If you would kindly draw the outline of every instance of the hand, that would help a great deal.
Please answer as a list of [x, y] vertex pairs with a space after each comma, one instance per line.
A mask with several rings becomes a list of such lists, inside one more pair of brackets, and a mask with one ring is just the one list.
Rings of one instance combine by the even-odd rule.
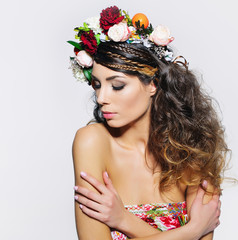
[[96, 189], [98, 193], [91, 191], [86, 188], [79, 186], [75, 186], [75, 191], [80, 194], [75, 195], [75, 200], [79, 202], [81, 210], [90, 217], [100, 221], [112, 228], [117, 228], [118, 230], [120, 223], [121, 225], [126, 215], [126, 211], [123, 204], [108, 175], [106, 171], [103, 174], [103, 178], [105, 185], [101, 183], [93, 177], [88, 174], [81, 172], [81, 177]]
[[[219, 199], [219, 195], [215, 194], [214, 194], [212, 198], [207, 204], [203, 204], [203, 200], [205, 193], [205, 192], [200, 186], [199, 188], [196, 197], [191, 207], [190, 215], [191, 217], [189, 224], [193, 226], [195, 231], [198, 232], [199, 238], [204, 235], [214, 230], [220, 223], [219, 219], [220, 215], [220, 212], [221, 202]], [[205, 180], [203, 183], [203, 187], [207, 189], [207, 183]]]

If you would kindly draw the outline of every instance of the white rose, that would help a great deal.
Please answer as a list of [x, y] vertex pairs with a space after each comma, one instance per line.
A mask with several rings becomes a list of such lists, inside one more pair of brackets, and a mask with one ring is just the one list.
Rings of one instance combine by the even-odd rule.
[[94, 16], [96, 17], [92, 17], [85, 20], [85, 21], [90, 29], [94, 31], [95, 34], [101, 33], [102, 31], [102, 29], [100, 27], [100, 17], [98, 16]]
[[83, 67], [87, 67], [87, 68], [92, 66], [93, 64], [93, 60], [91, 56], [84, 50], [80, 51], [79, 51], [76, 57], [75, 58], [75, 59], [79, 65]]
[[81, 82], [86, 82], [87, 80], [84, 74], [82, 68], [81, 70], [77, 69], [78, 70], [73, 70], [73, 74], [76, 79]]
[[108, 32], [108, 35], [110, 39], [116, 42], [122, 42], [127, 40], [130, 36], [131, 32], [129, 28], [128, 27], [126, 22], [121, 22], [118, 24], [116, 24], [111, 27]]
[[76, 59], [71, 59], [70, 62], [71, 66], [69, 67], [72, 69], [73, 75], [78, 81], [83, 82], [87, 82], [87, 80], [83, 72], [83, 68], [76, 63], [75, 60]]
[[169, 29], [165, 26], [161, 25], [158, 25], [154, 30], [149, 37], [149, 41], [150, 40], [156, 44], [156, 45], [160, 45], [165, 46], [167, 45], [175, 39], [172, 37], [170, 37], [170, 33]]

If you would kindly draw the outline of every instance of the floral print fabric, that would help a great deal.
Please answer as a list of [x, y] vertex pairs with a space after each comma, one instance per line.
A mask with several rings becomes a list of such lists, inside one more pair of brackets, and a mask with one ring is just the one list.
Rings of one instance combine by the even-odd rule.
[[[165, 231], [180, 227], [181, 226], [185, 225], [188, 220], [188, 217], [186, 207], [186, 202], [177, 202], [179, 203], [157, 204], [150, 204], [130, 205], [126, 205], [125, 208], [152, 226], [160, 231]], [[113, 240], [124, 240], [129, 238], [125, 235], [117, 231], [112, 231], [111, 233]]]

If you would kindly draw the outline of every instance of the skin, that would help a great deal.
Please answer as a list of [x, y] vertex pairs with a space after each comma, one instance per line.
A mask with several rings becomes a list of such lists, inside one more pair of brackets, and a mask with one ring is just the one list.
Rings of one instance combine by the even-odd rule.
[[[144, 239], [169, 239], [174, 239], [175, 235], [177, 240], [182, 239], [199, 239], [201, 235], [205, 235], [215, 228], [219, 224], [220, 206], [219, 196], [215, 194], [208, 204], [203, 204], [205, 192], [202, 188], [198, 189], [196, 196], [191, 207], [190, 214], [192, 218], [185, 226], [174, 230], [161, 233], [154, 229], [152, 231], [151, 227], [128, 211], [125, 208], [107, 173], [103, 172], [103, 177], [105, 185], [102, 184], [93, 177], [81, 171], [81, 177], [95, 188], [99, 193], [92, 192], [86, 188], [80, 186], [76, 186], [75, 189], [80, 195], [75, 196], [80, 205], [81, 210], [87, 215], [104, 223], [110, 227], [118, 230], [126, 234], [127, 236], [134, 237], [140, 236]], [[203, 187], [207, 189], [207, 181], [203, 181]], [[201, 232], [200, 233], [199, 229], [207, 229]], [[157, 234], [150, 235], [154, 232]], [[216, 213], [214, 214], [213, 209]]]
[[[107, 120], [108, 127], [101, 124], [92, 124], [78, 130], [76, 134], [73, 146], [73, 154], [75, 174], [75, 182], [77, 186], [83, 187], [95, 193], [99, 191], [80, 176], [80, 172], [86, 172], [95, 177], [100, 183], [104, 182], [102, 172], [107, 171], [113, 183], [116, 192], [124, 205], [148, 203], [180, 202], [185, 200], [185, 192], [187, 189], [187, 194], [186, 199], [189, 213], [193, 201], [197, 192], [197, 188], [189, 189], [184, 185], [176, 186], [171, 186], [171, 190], [162, 195], [158, 190], [158, 183], [159, 173], [153, 174], [152, 169], [154, 161], [153, 156], [145, 150], [147, 142], [149, 130], [151, 97], [155, 94], [156, 88], [153, 83], [145, 86], [134, 76], [129, 76], [119, 72], [113, 71], [99, 64], [94, 63], [92, 75], [98, 103], [101, 105], [101, 110], [114, 113], [113, 117]], [[76, 202], [75, 207], [77, 229], [80, 240], [89, 239], [112, 239], [109, 227], [103, 223], [88, 216], [80, 209], [78, 202]], [[134, 232], [128, 232], [129, 237], [142, 237], [154, 234], [159, 232], [154, 229], [135, 216], [127, 216], [127, 225], [133, 226]], [[178, 232], [183, 240], [190, 239], [198, 239], [199, 233], [197, 233], [194, 226], [200, 226], [186, 224], [186, 226], [160, 234], [160, 239], [178, 239]], [[218, 205], [218, 199], [216, 204], [208, 209], [210, 215], [215, 215]], [[208, 202], [212, 196], [204, 196], [203, 201]], [[212, 239], [212, 233], [211, 233], [201, 239]], [[147, 165], [145, 162], [145, 153], [147, 157]], [[191, 230], [196, 234], [191, 236]], [[151, 239], [157, 238], [157, 236], [152, 237]], [[142, 226], [140, 230], [137, 226]]]

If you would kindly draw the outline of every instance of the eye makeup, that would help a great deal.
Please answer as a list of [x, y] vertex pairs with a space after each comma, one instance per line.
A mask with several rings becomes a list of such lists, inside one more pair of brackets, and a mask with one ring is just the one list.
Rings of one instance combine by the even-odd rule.
[[[124, 78], [123, 76], [119, 76], [115, 75], [116, 76], [113, 76], [106, 78], [106, 81], [110, 81], [112, 85], [112, 89], [116, 91], [122, 90], [125, 87], [126, 83], [125, 85], [124, 81], [118, 80], [115, 78]], [[101, 87], [101, 82], [96, 77], [92, 75], [92, 86], [96, 91], [96, 89], [100, 89]]]

